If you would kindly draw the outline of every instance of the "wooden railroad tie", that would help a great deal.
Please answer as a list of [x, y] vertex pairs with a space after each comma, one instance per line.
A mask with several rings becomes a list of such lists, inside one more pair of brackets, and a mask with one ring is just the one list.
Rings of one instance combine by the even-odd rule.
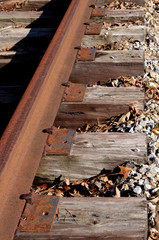
[[131, 104], [137, 107], [137, 109], [142, 110], [144, 109], [144, 92], [139, 88], [134, 87], [130, 88], [122, 88], [104, 87], [100, 87], [88, 87], [83, 102], [63, 102], [60, 106], [59, 111], [56, 118], [55, 123], [56, 126], [75, 128], [81, 127], [87, 123], [97, 123], [97, 118], [101, 124], [104, 120], [109, 118], [113, 116], [117, 116], [118, 114], [127, 113]]
[[14, 240], [23, 240], [27, 239], [32, 240], [38, 240], [39, 238], [55, 240], [63, 239], [74, 239], [79, 238], [84, 240], [87, 239], [108, 239], [112, 240], [117, 239], [131, 240], [135, 239], [136, 240], [147, 239], [145, 238], [147, 227], [147, 206], [145, 198], [61, 198], [60, 201], [53, 227], [52, 226], [51, 232], [47, 233], [35, 232], [37, 233], [21, 232], [17, 232]]
[[[54, 179], [60, 175], [68, 178], [72, 181], [89, 178], [90, 177], [99, 174], [103, 168], [107, 169], [112, 170], [117, 166], [127, 161], [134, 161], [138, 163], [145, 163], [147, 156], [147, 140], [145, 134], [118, 133], [102, 133], [99, 132], [95, 133], [77, 133], [73, 139], [72, 143], [72, 147], [69, 145], [69, 151], [64, 153], [59, 151], [58, 156], [54, 150], [55, 145], [50, 143], [53, 143], [50, 135], [48, 139], [48, 143], [50, 147], [45, 149], [47, 156], [43, 157], [41, 160], [36, 176], [41, 183], [43, 183], [46, 181], [51, 183]], [[61, 148], [61, 146], [66, 144], [65, 141], [70, 142], [67, 137], [67, 133], [58, 143], [57, 148]], [[59, 135], [61, 135], [60, 131], [64, 131], [59, 129]]]

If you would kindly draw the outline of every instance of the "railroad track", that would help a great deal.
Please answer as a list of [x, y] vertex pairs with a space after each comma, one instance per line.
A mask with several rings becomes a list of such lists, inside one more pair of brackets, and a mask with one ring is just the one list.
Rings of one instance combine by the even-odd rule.
[[[12, 102], [17, 94], [21, 96], [26, 86], [30, 82], [19, 104], [1, 138], [1, 146], [0, 153], [1, 157], [0, 168], [1, 173], [0, 198], [1, 202], [0, 219], [0, 239], [4, 240], [45, 239], [131, 239], [147, 239], [147, 203], [145, 198], [127, 197], [97, 197], [87, 198], [82, 196], [70, 198], [60, 198], [61, 194], [40, 195], [33, 192], [29, 194], [33, 181], [36, 186], [46, 183], [50, 184], [58, 180], [60, 175], [64, 176], [72, 182], [79, 182], [83, 179], [89, 179], [94, 176], [103, 177], [102, 169], [109, 169], [114, 175], [113, 169], [128, 161], [134, 161], [142, 165], [147, 159], [147, 140], [146, 135], [139, 133], [127, 133], [95, 131], [87, 131], [90, 126], [102, 126], [105, 120], [118, 115], [119, 124], [130, 115], [144, 110], [145, 96], [143, 88], [135, 87], [124, 87], [118, 88], [108, 87], [110, 80], [123, 76], [130, 77], [144, 75], [144, 52], [142, 48], [146, 35], [144, 23], [144, 1], [131, 1], [139, 7], [114, 10], [103, 6], [112, 2], [104, 0], [73, 0], [70, 4], [67, 11], [48, 48], [46, 48], [55, 31], [59, 18], [54, 10], [54, 1], [33, 1], [16, 2], [14, 1], [1, 3], [0, 21], [1, 54], [1, 65], [4, 76], [18, 70], [18, 77], [14, 79], [16, 86], [11, 86], [12, 78], [6, 77], [9, 87], [5, 85], [5, 77], [2, 89], [2, 102], [8, 104]], [[135, 47], [125, 51], [128, 40]], [[126, 178], [127, 174], [120, 171], [119, 174]], [[5, 90], [9, 92], [8, 97], [4, 97]], [[24, 86], [21, 86], [21, 80], [24, 76]], [[29, 64], [26, 70], [25, 65], [25, 60]], [[42, 11], [31, 11], [39, 8]], [[30, 28], [23, 28], [29, 24]], [[123, 167], [123, 171], [127, 168]], [[68, 0], [65, 9], [69, 2]]]

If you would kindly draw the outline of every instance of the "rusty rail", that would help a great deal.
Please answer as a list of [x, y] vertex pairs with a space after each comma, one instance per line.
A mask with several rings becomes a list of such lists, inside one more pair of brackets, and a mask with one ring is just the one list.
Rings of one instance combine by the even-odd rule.
[[84, 22], [88, 21], [91, 11], [90, 4], [94, 4], [95, 0], [72, 0], [72, 1], [54, 37], [49, 46], [27, 89], [11, 120], [6, 129], [0, 141], [0, 171], [1, 175], [0, 190], [0, 200], [1, 204], [0, 217], [0, 240], [8, 240], [12, 239], [24, 206], [24, 201], [18, 199], [20, 195], [28, 192], [32, 183], [35, 174], [43, 151], [43, 147], [46, 140], [47, 135], [41, 131], [44, 129], [50, 127], [53, 123], [56, 115], [64, 92], [64, 87], [60, 84], [67, 82], [69, 78], [75, 59], [77, 51], [75, 47], [80, 45], [82, 36], [84, 32], [85, 28]]

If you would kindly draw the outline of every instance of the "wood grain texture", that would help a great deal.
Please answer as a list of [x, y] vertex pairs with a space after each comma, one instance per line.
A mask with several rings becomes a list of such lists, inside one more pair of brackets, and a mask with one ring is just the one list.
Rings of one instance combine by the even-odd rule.
[[[52, 23], [57, 22], [57, 15], [58, 13], [59, 15], [58, 19], [60, 16], [59, 12], [52, 11], [48, 12], [38, 11], [23, 11], [5, 12], [1, 11], [0, 14], [0, 28], [3, 28], [9, 26], [15, 26], [13, 27], [22, 26], [26, 26], [34, 22], [34, 23], [34, 27], [36, 24], [36, 27], [43, 27], [45, 24], [45, 27], [48, 26], [48, 22], [49, 24], [49, 26], [53, 26], [54, 24]], [[35, 22], [33, 21], [37, 21]]]
[[55, 32], [55, 29], [45, 28], [40, 29], [38, 28], [32, 28], [34, 29], [26, 28], [9, 28], [11, 29], [6, 29], [2, 31], [0, 31], [0, 48], [6, 47], [10, 47], [13, 46], [20, 41], [24, 39], [24, 38], [28, 40], [31, 39], [31, 41], [34, 39], [36, 39], [37, 42], [37, 38], [45, 38], [47, 39], [52, 37]]
[[[41, 47], [36, 44], [38, 42], [30, 40], [32, 41], [25, 41], [22, 43], [17, 43], [17, 45], [21, 45], [22, 46], [24, 42], [25, 42], [24, 47], [24, 49], [25, 49], [25, 46], [27, 45], [26, 50], [20, 49], [20, 51], [11, 51], [11, 50], [3, 52], [0, 52], [0, 69], [4, 67], [5, 66], [11, 69], [12, 72], [16, 71], [17, 68], [18, 70], [19, 75], [21, 70], [23, 72], [22, 68], [27, 68], [32, 69], [28, 66], [33, 66], [37, 63], [39, 63], [39, 62], [42, 57], [44, 53], [44, 49], [46, 44]], [[38, 51], [37, 47], [38, 48], [39, 46], [40, 50]], [[43, 43], [45, 42], [45, 43], [47, 42], [43, 39], [44, 40]], [[40, 44], [40, 40], [38, 43]], [[28, 43], [32, 43], [31, 44], [27, 44]], [[46, 37], [45, 39], [47, 39]], [[14, 47], [13, 48], [14, 50]], [[11, 84], [12, 86], [12, 83]]]
[[79, 180], [91, 177], [100, 173], [103, 168], [112, 170], [118, 165], [123, 163], [127, 161], [135, 161], [138, 163], [144, 163], [146, 159], [147, 155], [147, 141], [145, 135], [141, 134], [119, 133], [78, 133], [75, 137], [71, 151], [69, 156], [46, 156], [42, 158], [37, 172], [36, 177], [39, 183], [47, 182], [51, 182], [57, 177], [61, 175], [67, 177], [72, 181]]
[[88, 87], [86, 93], [85, 97], [83, 102], [63, 102], [60, 106], [54, 125], [58, 126], [70, 128], [77, 128], [82, 126], [88, 123], [97, 123], [97, 119], [102, 123], [106, 119], [116, 115], [128, 112], [130, 104], [134, 104], [138, 109], [143, 110], [144, 108], [144, 93], [141, 89], [133, 87], [131, 88], [119, 88], [107, 87], [109, 88], [103, 87]]
[[95, 60], [93, 61], [80, 61], [76, 62], [73, 69], [70, 77], [70, 81], [76, 83], [93, 83], [98, 81], [103, 82], [108, 82], [109, 79], [115, 78], [121, 76], [121, 75], [126, 76], [135, 76], [143, 74], [144, 70], [144, 52], [141, 50], [133, 50], [125, 51], [127, 50], [123, 51], [102, 51], [97, 54]]
[[51, 233], [30, 233], [18, 232], [13, 240], [55, 240], [68, 239], [99, 240], [103, 239], [110, 240], [146, 240], [147, 232], [147, 204], [145, 198], [61, 198], [59, 206], [58, 215], [55, 220]]
[[16, 0], [11, 0], [7, 1], [3, 0], [2, 2], [1, 0], [0, 8], [2, 11], [7, 10], [5, 11], [10, 11], [14, 10], [19, 11], [26, 11], [41, 10], [45, 9], [49, 10], [51, 9], [55, 9], [55, 7], [63, 5], [68, 6], [68, 4], [69, 0], [68, 1], [64, 0], [57, 0], [59, 1], [53, 0], [20, 0], [22, 1]]
[[[97, 0], [96, 3], [97, 6], [104, 6], [102, 5], [108, 4], [112, 2], [112, 0]], [[133, 2], [140, 6], [144, 6], [145, 4], [145, 0], [128, 0], [125, 2]]]
[[122, 9], [110, 10], [107, 9], [104, 17], [91, 17], [89, 21], [91, 23], [102, 24], [104, 22], [113, 24], [114, 23], [132, 22], [138, 21], [144, 22], [144, 10], [132, 9], [120, 10]]
[[144, 42], [145, 40], [145, 28], [141, 26], [130, 27], [126, 28], [124, 27], [120, 28], [116, 28], [108, 30], [104, 28], [101, 31], [100, 35], [84, 35], [81, 45], [84, 47], [88, 47], [88, 48], [92, 47], [96, 47], [100, 45], [103, 45], [116, 42], [119, 42], [131, 39], [137, 40], [141, 42]]

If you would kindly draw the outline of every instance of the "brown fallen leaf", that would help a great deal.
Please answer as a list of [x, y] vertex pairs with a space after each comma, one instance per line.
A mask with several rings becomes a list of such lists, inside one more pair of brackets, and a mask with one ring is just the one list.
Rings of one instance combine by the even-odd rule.
[[120, 189], [119, 191], [118, 187], [115, 188], [116, 192], [116, 195], [113, 197], [120, 197]]
[[40, 192], [45, 190], [49, 187], [48, 186], [47, 184], [44, 184], [40, 186], [37, 186], [36, 192]]
[[56, 196], [63, 197], [64, 195], [64, 193], [60, 190], [57, 189], [56, 192]]
[[84, 182], [82, 182], [81, 185], [82, 186], [89, 190], [89, 186], [88, 183]]
[[159, 128], [157, 127], [152, 130], [152, 131], [155, 135], [159, 136]]
[[75, 181], [71, 184], [74, 185], [78, 185], [84, 182], [82, 181]]
[[148, 239], [149, 240], [158, 240], [159, 238], [159, 233], [158, 235], [155, 231], [154, 233], [150, 228], [150, 235]]
[[155, 203], [157, 203], [159, 200], [159, 196], [151, 200], [150, 201], [150, 202]]
[[106, 176], [102, 177], [100, 177], [100, 180], [104, 182], [107, 182], [108, 181], [108, 177]]
[[70, 185], [70, 180], [67, 178], [65, 178], [65, 182], [67, 186]]
[[129, 112], [125, 114], [121, 116], [121, 117], [118, 122], [118, 124], [124, 123], [125, 122], [129, 120], [131, 113], [132, 112]]
[[71, 190], [71, 187], [64, 182], [63, 183], [63, 188], [64, 192], [67, 192]]
[[74, 189], [74, 193], [70, 193], [71, 196], [76, 197], [82, 197], [82, 196], [79, 192]]
[[159, 141], [158, 144], [157, 142], [155, 146], [158, 148], [159, 148]]
[[120, 172], [117, 174], [123, 174], [124, 176], [124, 180], [126, 180], [129, 174], [132, 170], [130, 168], [122, 166], [117, 166], [120, 168]]

